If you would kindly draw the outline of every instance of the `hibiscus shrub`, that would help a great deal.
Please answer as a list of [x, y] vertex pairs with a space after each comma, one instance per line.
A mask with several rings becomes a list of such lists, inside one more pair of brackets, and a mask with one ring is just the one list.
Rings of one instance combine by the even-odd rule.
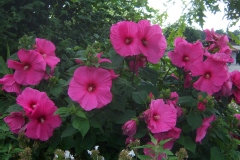
[[[49, 40], [36, 38], [34, 44], [25, 43], [32, 48], [21, 48], [16, 54], [8, 55], [7, 65], [2, 64], [1, 73], [5, 73], [0, 80], [2, 86], [1, 99], [1, 118], [0, 133], [1, 159], [89, 159], [121, 160], [130, 159], [228, 159], [240, 159], [240, 154], [238, 150], [240, 117], [238, 105], [240, 101], [240, 71], [228, 72], [227, 63], [233, 62], [227, 36], [215, 34], [214, 30], [205, 30], [206, 36], [206, 42], [189, 43], [182, 37], [177, 37], [174, 42], [174, 47], [167, 50], [167, 43], [160, 26], [150, 24], [149, 20], [142, 20], [138, 22], [124, 21], [113, 24], [110, 30], [110, 43], [101, 44], [97, 42], [88, 46], [86, 50], [82, 50], [79, 46], [72, 48], [66, 48], [66, 54], [59, 55], [56, 51], [55, 45]], [[1, 56], [0, 61], [4, 62]]]

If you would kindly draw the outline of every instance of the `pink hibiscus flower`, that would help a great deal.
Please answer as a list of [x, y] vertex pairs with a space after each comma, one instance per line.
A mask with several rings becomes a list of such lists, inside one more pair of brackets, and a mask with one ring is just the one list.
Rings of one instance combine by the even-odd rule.
[[201, 42], [199, 41], [193, 44], [187, 42], [187, 41], [180, 37], [177, 37], [174, 42], [175, 46], [174, 51], [169, 52], [168, 55], [170, 59], [173, 64], [179, 67], [183, 67], [185, 71], [190, 71], [191, 68], [194, 61], [198, 60], [202, 60], [204, 51], [203, 52], [203, 47]]
[[95, 108], [101, 108], [111, 102], [112, 98], [112, 94], [110, 90], [112, 86], [112, 81], [111, 74], [106, 70], [101, 68], [89, 67], [84, 66], [76, 69], [72, 78], [69, 84], [68, 94], [71, 99], [79, 103], [81, 107], [87, 111], [89, 111]]
[[205, 29], [204, 31], [206, 35], [206, 40], [212, 42], [216, 42], [214, 41], [220, 40], [218, 39], [222, 36], [219, 34], [214, 32], [214, 30], [212, 27], [211, 32], [209, 29]]
[[22, 49], [17, 52], [17, 54], [20, 61], [21, 62], [19, 62], [12, 60], [8, 60], [7, 63], [9, 68], [15, 69], [14, 76], [15, 81], [20, 84], [25, 85], [37, 85], [43, 79], [45, 72], [46, 68], [46, 64], [41, 55], [39, 55], [39, 53], [33, 50], [31, 50], [27, 51], [27, 50]]
[[200, 77], [193, 85], [194, 88], [203, 92], [206, 92], [211, 95], [219, 91], [224, 83], [225, 82], [228, 80], [228, 72], [227, 70], [221, 62], [212, 61], [214, 60], [207, 58], [204, 62], [200, 61], [195, 61], [191, 70], [193, 76], [200, 76]]
[[54, 114], [57, 109], [57, 107], [53, 104], [55, 103], [49, 103], [49, 100], [47, 99], [42, 99], [39, 103], [39, 105], [37, 105], [32, 113], [31, 117], [29, 117], [30, 121], [26, 125], [26, 130], [25, 135], [30, 138], [34, 139], [38, 139], [42, 141], [45, 141], [49, 139], [53, 134], [54, 129], [60, 126], [62, 121], [59, 115], [56, 115]]
[[36, 51], [40, 53], [44, 59], [47, 65], [51, 67], [51, 70], [54, 70], [55, 66], [60, 62], [60, 60], [57, 56], [56, 58], [55, 52], [55, 48], [56, 49], [54, 44], [52, 42], [45, 39], [36, 38]]
[[230, 73], [230, 75], [233, 85], [240, 89], [240, 72], [238, 70], [234, 70], [234, 71]]
[[144, 116], [146, 120], [148, 127], [148, 128], [152, 133], [156, 133], [163, 132], [170, 130], [175, 127], [177, 118], [177, 111], [175, 107], [171, 105], [165, 104], [163, 100], [162, 99], [158, 99], [156, 100], [152, 100], [150, 105], [150, 109], [149, 109], [144, 112]]
[[192, 85], [192, 81], [191, 83], [192, 79], [192, 75], [191, 72], [185, 72], [184, 75], [184, 88], [188, 88]]
[[169, 99], [166, 99], [166, 103], [170, 105], [170, 104], [174, 106], [177, 106], [178, 98], [179, 100], [179, 94], [178, 96], [177, 92], [171, 92], [170, 95]]
[[45, 92], [41, 92], [35, 89], [33, 89], [29, 87], [28, 87], [23, 90], [23, 92], [16, 98], [17, 104], [18, 104], [23, 107], [24, 111], [25, 109], [26, 114], [28, 117], [31, 116], [34, 111], [37, 105], [38, 106], [42, 100], [48, 100], [51, 105], [53, 105], [53, 103], [49, 98]]
[[210, 116], [212, 117], [204, 118], [202, 124], [198, 129], [197, 127], [196, 133], [197, 133], [196, 137], [195, 142], [200, 142], [201, 144], [201, 141], [205, 136], [209, 127], [210, 127], [210, 123], [216, 119], [214, 115]]
[[159, 25], [151, 25], [149, 21], [147, 20], [140, 20], [138, 23], [138, 35], [139, 39], [138, 44], [139, 47], [141, 52], [146, 56], [148, 61], [152, 63], [156, 64], [164, 54], [165, 50], [167, 46], [166, 40]]
[[25, 120], [23, 112], [19, 111], [20, 112], [11, 112], [10, 115], [4, 118], [4, 122], [7, 123], [8, 127], [9, 126], [11, 132], [16, 133], [14, 134], [18, 134], [20, 130], [23, 126], [25, 124]]
[[137, 25], [135, 22], [127, 21], [121, 21], [116, 24], [112, 25], [111, 29], [110, 30], [110, 39], [113, 46], [113, 47], [118, 54], [124, 57], [129, 56], [136, 55], [140, 53], [140, 51], [138, 47], [138, 35], [137, 37], [138, 30]]
[[239, 105], [240, 103], [240, 89], [239, 88], [235, 88], [232, 92], [234, 97], [235, 102]]
[[3, 85], [2, 89], [6, 91], [7, 92], [13, 92], [19, 94], [21, 93], [21, 89], [19, 84], [15, 81], [13, 74], [9, 74], [5, 75], [1, 80], [0, 78], [0, 84], [4, 84]]

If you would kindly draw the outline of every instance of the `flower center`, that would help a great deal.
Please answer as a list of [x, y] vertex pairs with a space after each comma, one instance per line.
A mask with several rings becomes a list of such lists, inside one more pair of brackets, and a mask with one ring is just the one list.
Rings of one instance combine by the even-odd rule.
[[207, 73], [204, 75], [206, 79], [209, 79], [211, 77], [210, 73]]
[[153, 118], [155, 120], [159, 120], [160, 118], [160, 116], [158, 115], [154, 115]]
[[25, 70], [29, 70], [30, 66], [29, 65], [25, 65], [23, 69]]
[[87, 88], [87, 89], [89, 92], [93, 92], [96, 88], [97, 87], [93, 84], [89, 84]]
[[45, 118], [44, 117], [40, 117], [39, 120], [40, 123], [44, 123], [45, 122]]
[[142, 44], [145, 46], [149, 45], [148, 44], [147, 40], [144, 38], [142, 40]]
[[132, 40], [132, 38], [128, 37], [125, 39], [125, 43], [127, 44], [131, 44]]
[[42, 55], [45, 59], [46, 55], [46, 54], [42, 54]]
[[188, 60], [189, 62], [189, 57], [188, 56], [184, 56], [183, 61], [187, 62]]

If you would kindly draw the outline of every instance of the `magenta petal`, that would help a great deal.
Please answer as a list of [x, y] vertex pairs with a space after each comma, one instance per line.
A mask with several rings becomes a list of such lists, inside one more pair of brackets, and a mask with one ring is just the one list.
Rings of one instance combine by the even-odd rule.
[[24, 64], [21, 63], [10, 59], [7, 61], [8, 67], [9, 68], [11, 68], [16, 70], [20, 70], [24, 68]]

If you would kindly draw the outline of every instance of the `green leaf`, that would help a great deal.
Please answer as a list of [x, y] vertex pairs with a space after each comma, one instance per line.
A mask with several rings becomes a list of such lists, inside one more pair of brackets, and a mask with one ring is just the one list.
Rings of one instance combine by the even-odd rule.
[[61, 138], [62, 138], [66, 137], [71, 136], [79, 131], [77, 130], [71, 125], [70, 125], [68, 126], [67, 126], [65, 130], [63, 132], [61, 136]]
[[70, 112], [70, 108], [64, 107], [60, 107], [62, 108], [58, 108], [58, 110], [54, 113], [56, 114], [63, 115], [61, 114], [66, 114]]
[[86, 135], [90, 127], [90, 125], [88, 119], [85, 118], [75, 117], [73, 120], [72, 124], [74, 128], [78, 129], [83, 137]]
[[145, 91], [139, 91], [137, 92], [132, 92], [132, 97], [135, 102], [139, 104], [146, 104], [148, 95], [149, 94]]
[[77, 116], [82, 118], [86, 118], [86, 117], [85, 113], [81, 110], [78, 110], [76, 114], [77, 114]]
[[20, 105], [16, 104], [9, 106], [6, 112], [10, 113], [11, 112], [23, 111], [23, 109]]
[[107, 54], [110, 56], [110, 60], [112, 61], [113, 69], [117, 69], [122, 67], [124, 59], [125, 58], [116, 53], [114, 49], [112, 47]]
[[146, 127], [144, 127], [138, 126], [137, 129], [137, 131], [135, 135], [134, 134], [134, 138], [141, 138], [145, 136], [147, 132]]
[[114, 67], [112, 63], [105, 62], [101, 62], [103, 63], [100, 63], [99, 67], [101, 68], [110, 69], [114, 69]]
[[224, 155], [220, 152], [219, 148], [215, 147], [212, 147], [210, 151], [211, 156], [210, 160], [224, 160]]
[[157, 83], [158, 79], [158, 72], [149, 68], [139, 68], [139, 73], [143, 79], [146, 79], [150, 81], [151, 83], [155, 85]]
[[4, 75], [11, 73], [10, 72], [2, 56], [0, 56], [0, 73], [2, 73]]
[[195, 99], [191, 96], [182, 96], [184, 97], [179, 97], [178, 104], [185, 105], [190, 107], [194, 107], [197, 106], [197, 100]]
[[202, 122], [202, 118], [200, 114], [194, 112], [190, 112], [187, 117], [187, 121], [190, 126], [191, 126], [193, 130], [201, 126]]
[[89, 119], [90, 125], [91, 127], [100, 129], [103, 134], [105, 132], [103, 131], [101, 123], [92, 117], [93, 118]]
[[146, 155], [137, 155], [137, 157], [141, 160], [151, 159], [151, 157]]
[[120, 113], [116, 115], [114, 120], [115, 122], [115, 123], [119, 124], [123, 124], [127, 121], [135, 117], [136, 117], [136, 112], [132, 110], [127, 110], [123, 113]]
[[51, 94], [57, 98], [58, 98], [61, 92], [63, 91], [62, 86], [58, 85], [54, 85], [56, 86], [51, 86], [50, 93], [51, 91]]
[[193, 141], [191, 137], [181, 137], [177, 140], [178, 142], [179, 143], [185, 147], [183, 148], [185, 148], [195, 154], [196, 147], [196, 143]]

